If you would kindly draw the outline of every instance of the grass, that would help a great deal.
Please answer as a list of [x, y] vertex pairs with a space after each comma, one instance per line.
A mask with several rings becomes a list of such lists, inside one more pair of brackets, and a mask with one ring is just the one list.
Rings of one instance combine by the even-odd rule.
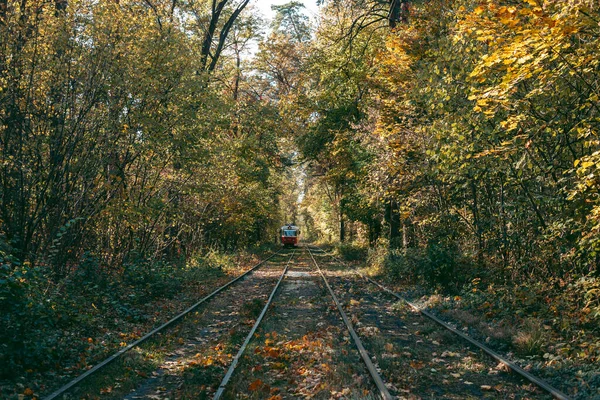
[[527, 356], [538, 355], [543, 354], [543, 348], [548, 342], [548, 337], [540, 322], [536, 320], [528, 320], [516, 333], [513, 337], [513, 342], [520, 355]]

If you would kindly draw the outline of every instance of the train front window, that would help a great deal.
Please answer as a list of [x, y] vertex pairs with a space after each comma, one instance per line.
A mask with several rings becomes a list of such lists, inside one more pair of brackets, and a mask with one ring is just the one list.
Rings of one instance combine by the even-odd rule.
[[283, 230], [283, 236], [288, 237], [295, 237], [296, 235], [296, 231], [294, 230]]

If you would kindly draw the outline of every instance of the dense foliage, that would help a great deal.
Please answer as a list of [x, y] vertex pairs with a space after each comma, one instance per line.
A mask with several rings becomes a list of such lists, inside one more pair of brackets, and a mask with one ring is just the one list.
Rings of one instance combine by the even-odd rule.
[[[112, 2], [84, 0], [58, 1], [8, 1], [0, 1], [0, 300], [2, 304], [2, 373], [19, 373], [21, 367], [47, 368], [61, 348], [56, 348], [62, 330], [75, 326], [80, 307], [107, 306], [114, 300], [98, 301], [105, 294], [128, 297], [128, 290], [142, 281], [152, 297], [170, 293], [180, 285], [178, 270], [212, 249], [231, 250], [273, 241], [281, 219], [280, 198], [287, 190], [281, 175], [281, 142], [286, 134], [274, 98], [254, 89], [264, 83], [251, 73], [243, 54], [260, 39], [261, 19], [247, 8], [249, 1], [149, 1], [125, 0]], [[45, 342], [35, 344], [32, 339], [46, 335]]]
[[[11, 351], [2, 353], [3, 373], [19, 373], [35, 364], [50, 370], [55, 353], [43, 353], [42, 348], [60, 349], [60, 332], [83, 322], [68, 307], [118, 304], [127, 319], [139, 318], [130, 303], [174, 295], [191, 275], [200, 282], [216, 250], [231, 250], [273, 241], [278, 224], [297, 220], [307, 238], [341, 242], [340, 252], [350, 259], [366, 258], [388, 277], [456, 294], [470, 293], [466, 299], [493, 316], [521, 307], [574, 336], [597, 329], [600, 318], [600, 140], [600, 11], [595, 0], [509, 0], [319, 1], [320, 17], [314, 27], [298, 1], [275, 7], [276, 16], [268, 29], [246, 0], [123, 0], [111, 2], [87, 0], [2, 0], [0, 6], [0, 296], [3, 328], [0, 338]], [[587, 359], [600, 355], [600, 341], [585, 352]], [[85, 300], [86, 289], [112, 294]], [[478, 298], [484, 286], [497, 303]], [[33, 338], [45, 336], [46, 342], [34, 349]]]
[[523, 357], [537, 357], [539, 373], [556, 368], [581, 389], [582, 399], [596, 393], [600, 352], [600, 279], [598, 239], [599, 92], [600, 10], [596, 1], [514, 0], [412, 1], [396, 20], [385, 1], [322, 2], [321, 18], [304, 67], [311, 81], [310, 89], [296, 103], [311, 117], [296, 141], [303, 154], [308, 176], [301, 211], [309, 234], [316, 238], [339, 240], [338, 252], [348, 260], [363, 259], [368, 250], [367, 265], [393, 283], [403, 282], [433, 295], [432, 304], [448, 312], [452, 319], [480, 331], [483, 339]]
[[[598, 273], [596, 164], [598, 149], [598, 48], [600, 44], [597, 6], [592, 2], [485, 1], [413, 2], [409, 23], [401, 23], [390, 34], [376, 2], [326, 3], [307, 66], [313, 71], [312, 113], [317, 116], [298, 140], [304, 155], [318, 176], [307, 194], [307, 206], [332, 217], [315, 227], [323, 237], [335, 232], [342, 241], [355, 233], [372, 244], [384, 239], [407, 264], [406, 274], [422, 274], [426, 280], [446, 284], [460, 283], [484, 275], [501, 282], [529, 277], [580, 277]], [[326, 192], [332, 202], [319, 206], [319, 190]], [[591, 301], [589, 311], [598, 316], [598, 303]]]

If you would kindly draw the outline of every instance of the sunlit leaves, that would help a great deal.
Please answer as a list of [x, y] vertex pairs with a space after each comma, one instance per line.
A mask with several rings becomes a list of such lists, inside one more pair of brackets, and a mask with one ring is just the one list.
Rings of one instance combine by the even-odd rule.
[[[501, 248], [505, 251], [529, 230], [532, 243], [539, 239], [537, 226], [547, 228], [550, 219], [558, 242], [566, 239], [561, 221], [570, 213], [580, 218], [591, 209], [583, 203], [565, 205], [569, 193], [573, 201], [582, 200], [596, 192], [595, 156], [585, 156], [596, 150], [597, 124], [597, 74], [598, 30], [593, 2], [547, 2], [527, 1], [507, 2], [490, 0], [478, 2], [463, 1], [446, 4], [432, 1], [417, 8], [411, 26], [403, 26], [388, 38], [387, 49], [378, 56], [379, 70], [375, 76], [377, 84], [378, 124], [375, 133], [389, 149], [372, 178], [380, 184], [393, 182], [391, 193], [412, 209], [412, 219], [418, 218], [433, 232], [444, 229], [436, 224], [449, 214], [460, 217], [454, 229], [467, 229], [491, 250]], [[565, 246], [576, 246], [572, 235]], [[571, 224], [572, 233], [580, 228]], [[588, 224], [592, 228], [593, 212]], [[588, 244], [580, 248], [585, 254]], [[574, 183], [575, 172], [580, 182]]]

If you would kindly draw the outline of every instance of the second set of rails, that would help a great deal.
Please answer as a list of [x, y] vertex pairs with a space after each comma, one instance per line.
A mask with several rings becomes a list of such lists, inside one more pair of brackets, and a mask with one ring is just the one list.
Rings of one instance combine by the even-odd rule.
[[[183, 320], [202, 305], [206, 306], [220, 294], [234, 286], [242, 285], [245, 279], [261, 269], [274, 257], [283, 255], [285, 257], [280, 264], [275, 264], [274, 269], [282, 268], [281, 272], [257, 318], [242, 343], [237, 349], [236, 355], [232, 359], [226, 372], [217, 388], [213, 398], [215, 400], [221, 399], [227, 391], [228, 384], [236, 372], [236, 368], [242, 365], [241, 360], [273, 303], [295, 257], [303, 253], [307, 254], [314, 266], [314, 270], [320, 278], [339, 314], [339, 318], [343, 321], [351, 339], [363, 362], [373, 384], [379, 397], [386, 400], [395, 398], [389, 390], [395, 391], [394, 386], [386, 382], [382, 376], [381, 369], [373, 362], [379, 355], [367, 350], [353, 324], [355, 316], [349, 318], [347, 312], [348, 306], [341, 302], [312, 252], [330, 257], [319, 248], [305, 245], [287, 252], [282, 250], [274, 253], [246, 272], [211, 293], [183, 312], [108, 358], [96, 366], [49, 395], [46, 399], [51, 400], [67, 393], [91, 375], [98, 374], [101, 369], [127, 352], [139, 346], [154, 336], [171, 328]], [[532, 381], [556, 398], [561, 399], [568, 399], [568, 397], [544, 382], [534, 377]], [[398, 299], [404, 300], [395, 293], [369, 278], [362, 276], [367, 280], [387, 294]], [[508, 361], [507, 365], [518, 372], [520, 368], [515, 365], [516, 369]], [[466, 338], [474, 345], [481, 348], [473, 339]]]

